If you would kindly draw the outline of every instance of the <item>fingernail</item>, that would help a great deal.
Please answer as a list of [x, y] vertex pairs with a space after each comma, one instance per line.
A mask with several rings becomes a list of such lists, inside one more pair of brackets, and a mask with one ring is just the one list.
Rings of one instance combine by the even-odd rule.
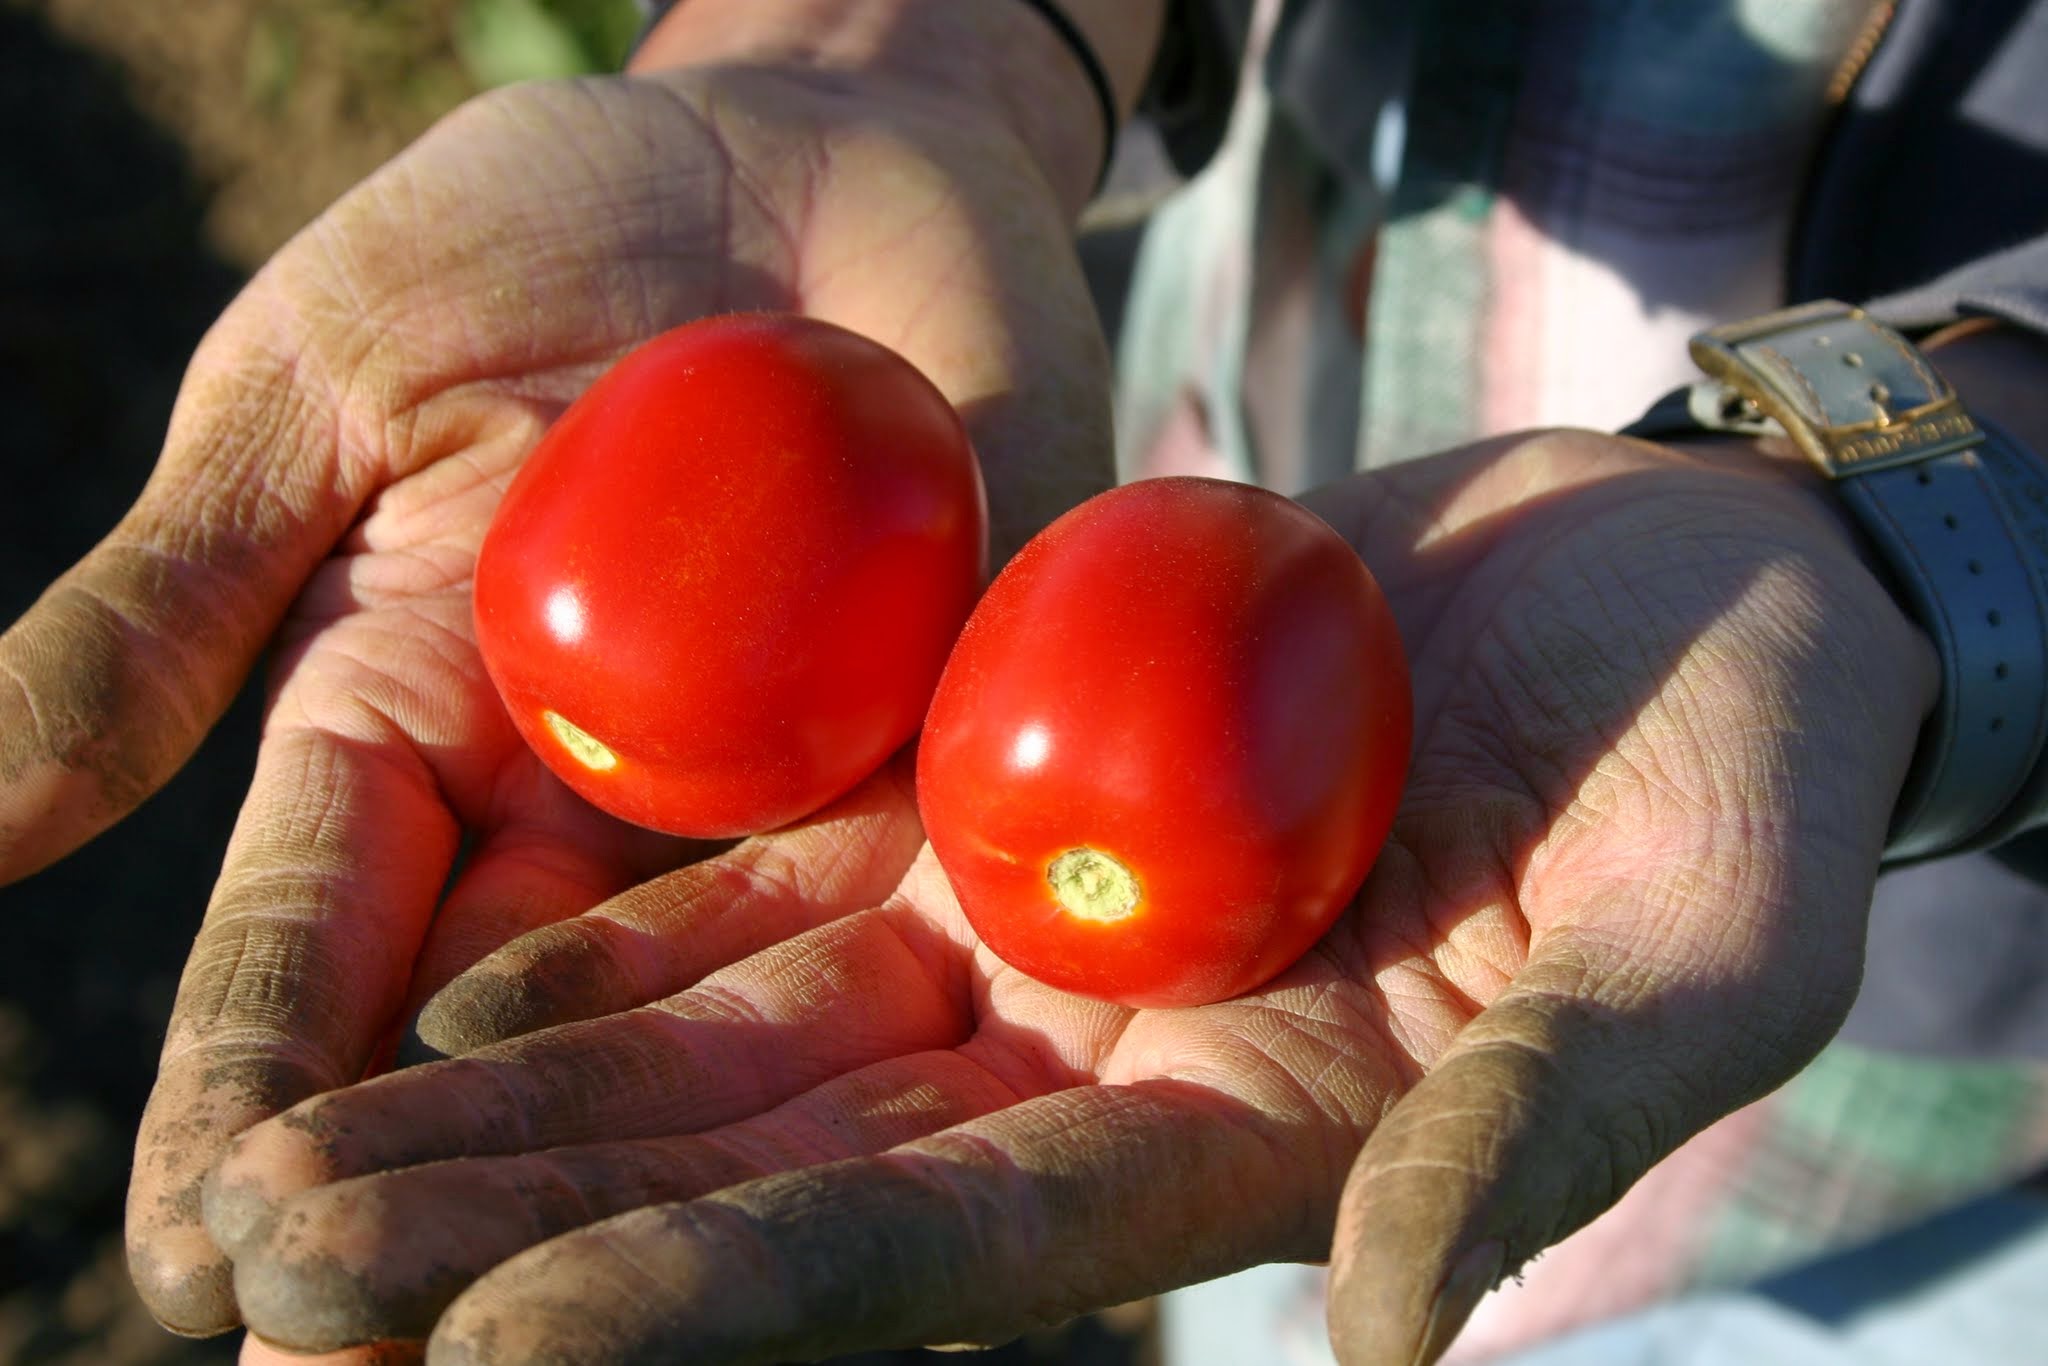
[[1450, 1346], [1479, 1302], [1500, 1280], [1505, 1264], [1505, 1246], [1495, 1239], [1471, 1247], [1456, 1263], [1434, 1300], [1420, 1345], [1411, 1366], [1431, 1366]]

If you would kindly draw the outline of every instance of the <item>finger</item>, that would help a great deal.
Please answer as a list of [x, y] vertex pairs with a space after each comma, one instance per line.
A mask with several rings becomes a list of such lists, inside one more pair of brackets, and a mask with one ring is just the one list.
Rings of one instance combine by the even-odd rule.
[[1547, 936], [1510, 987], [1464, 1029], [1425, 1078], [1391, 1110], [1362, 1150], [1345, 1189], [1331, 1261], [1330, 1327], [1339, 1358], [1349, 1366], [1431, 1363], [1445, 1351], [1482, 1296], [1531, 1257], [1611, 1206], [1641, 1175], [1690, 1136], [1785, 1078], [1820, 1047], [1847, 999], [1816, 972], [1810, 985], [1812, 1012], [1777, 1020], [1755, 1006], [1773, 994], [1699, 964], [1684, 972], [1616, 948], [1617, 937], [1565, 929]]
[[393, 1073], [336, 1094], [322, 1096], [237, 1139], [204, 1192], [207, 1225], [224, 1246], [237, 1253], [265, 1239], [281, 1201], [311, 1187], [367, 1173], [457, 1157], [522, 1153], [568, 1145], [696, 1132], [755, 1115], [842, 1074], [893, 1056], [956, 1045], [969, 1029], [965, 967], [957, 953], [901, 911], [879, 910], [836, 922], [708, 979], [696, 990], [659, 1006], [515, 1039], [475, 1055]]
[[202, 346], [177, 402], [163, 455], [134, 507], [102, 542], [53, 584], [0, 639], [0, 884], [25, 876], [62, 856], [126, 814], [181, 766], [231, 701], [303, 580], [367, 495], [360, 471], [331, 469], [334, 442], [328, 391], [317, 367], [288, 338], [260, 332], [260, 292], [238, 305]]
[[1017, 1093], [990, 1071], [952, 1051], [896, 1058], [823, 1085], [756, 1119], [697, 1136], [559, 1148], [537, 1153], [436, 1163], [312, 1188], [285, 1202], [262, 1243], [236, 1253], [237, 1298], [252, 1329], [302, 1350], [320, 1350], [387, 1338], [424, 1338], [443, 1309], [468, 1284], [501, 1262], [549, 1238], [617, 1213], [704, 1194], [763, 1175], [886, 1149], [1015, 1102]]
[[412, 1015], [444, 986], [493, 953], [534, 930], [568, 920], [620, 893], [648, 871], [711, 853], [709, 846], [628, 828], [575, 797], [550, 777], [551, 792], [481, 838], [443, 899], [414, 968], [407, 1010]]
[[681, 992], [715, 969], [854, 910], [875, 905], [896, 887], [923, 841], [900, 766], [893, 766], [817, 816], [790, 829], [756, 837], [719, 856], [641, 885], [583, 915], [540, 929], [504, 946], [440, 990], [422, 1010], [417, 1030], [425, 1041], [446, 1053], [461, 1054], [521, 1033], [625, 1010]]
[[251, 1334], [245, 1337], [238, 1358], [238, 1366], [420, 1366], [425, 1356], [425, 1342], [385, 1342], [328, 1353], [306, 1354], [270, 1345]]
[[441, 1318], [428, 1347], [435, 1365], [572, 1361], [704, 1363], [804, 1359], [859, 1348], [1005, 1339], [1035, 1327], [1262, 1261], [1320, 1257], [1343, 1164], [1314, 1128], [1218, 1091], [1177, 1082], [1149, 1081], [1126, 1087], [1089, 1086], [1038, 1098], [879, 1155], [770, 1176], [692, 1202], [641, 1209], [557, 1238], [506, 1262], [466, 1290]]
[[128, 1246], [130, 1271], [147, 1305], [167, 1324], [185, 1333], [221, 1332], [235, 1323], [228, 1264], [201, 1226], [200, 1187], [205, 1174], [233, 1135], [309, 1096], [357, 1080], [401, 1007], [410, 967], [454, 851], [455, 829], [431, 776], [407, 747], [307, 730], [272, 735], [260, 753], [254, 783], [229, 846], [225, 867], [180, 984], [155, 1086], [142, 1119], [128, 1198]]
[[595, 830], [573, 833], [522, 822], [493, 832], [479, 842], [446, 895], [425, 940], [413, 977], [410, 998], [420, 1001], [500, 947], [537, 928], [573, 917], [621, 890], [622, 872]]

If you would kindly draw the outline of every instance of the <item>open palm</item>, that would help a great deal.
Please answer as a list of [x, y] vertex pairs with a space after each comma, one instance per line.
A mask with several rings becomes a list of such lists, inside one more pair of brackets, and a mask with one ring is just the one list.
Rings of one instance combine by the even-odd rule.
[[511, 474], [549, 421], [624, 349], [695, 316], [754, 307], [808, 311], [894, 346], [928, 374], [968, 420], [998, 512], [998, 551], [1107, 479], [1107, 364], [1060, 210], [1021, 145], [987, 117], [905, 87], [862, 88], [862, 76], [737, 70], [516, 88], [470, 104], [333, 208], [271, 263], [210, 333], [190, 369], [158, 469], [129, 517], [0, 642], [0, 881], [35, 870], [115, 820], [183, 763], [267, 645], [274, 679], [257, 771], [179, 998], [139, 1146], [130, 1206], [131, 1263], [146, 1299], [168, 1324], [198, 1333], [234, 1323], [227, 1265], [198, 1224], [197, 1185], [228, 1136], [295, 1101], [374, 1071], [410, 1006], [459, 969], [524, 929], [582, 910], [693, 852], [595, 815], [544, 774], [515, 738], [480, 666], [470, 627], [469, 580], [481, 535]]
[[[978, 945], [919, 838], [904, 769], [883, 776], [810, 825], [753, 841], [507, 945], [441, 991], [421, 1021], [430, 1040], [470, 1053], [311, 1100], [238, 1140], [206, 1189], [206, 1222], [235, 1260], [235, 1287], [258, 1333], [300, 1350], [428, 1337], [432, 1361], [758, 1361], [866, 1346], [990, 1338], [1265, 1260], [1337, 1258], [1336, 1330], [1348, 1361], [1409, 1361], [1456, 1326], [1466, 1297], [1595, 1214], [1683, 1138], [1788, 1076], [1824, 1042], [1852, 993], [1884, 824], [1934, 679], [1932, 661], [1820, 501], [1745, 449], [1698, 456], [1586, 433], [1505, 439], [1336, 487], [1313, 501], [1366, 555], [1395, 604], [1414, 662], [1418, 745], [1402, 815], [1358, 906], [1297, 966], [1253, 996], [1197, 1009], [1135, 1012], [1060, 994], [1010, 971]], [[741, 959], [756, 933], [781, 943]]]

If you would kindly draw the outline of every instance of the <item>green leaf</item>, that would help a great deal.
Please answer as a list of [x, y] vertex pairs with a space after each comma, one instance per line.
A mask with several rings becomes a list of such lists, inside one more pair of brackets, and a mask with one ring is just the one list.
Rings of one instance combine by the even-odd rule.
[[574, 33], [590, 59], [594, 70], [613, 71], [621, 66], [644, 21], [643, 11], [637, 0], [542, 0], [548, 11]]
[[465, 0], [456, 28], [455, 49], [472, 79], [483, 88], [527, 80], [562, 78], [600, 69], [573, 29], [539, 0]]

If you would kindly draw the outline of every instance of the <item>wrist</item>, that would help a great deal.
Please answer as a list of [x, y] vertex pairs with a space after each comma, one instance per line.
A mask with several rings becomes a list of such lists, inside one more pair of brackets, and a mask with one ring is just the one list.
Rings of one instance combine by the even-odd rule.
[[2048, 456], [2048, 339], [1990, 318], [1975, 318], [1942, 329], [1918, 344], [1953, 387], [1970, 413], [1993, 421], [2031, 452]]
[[[2023, 378], [2036, 358], [2031, 339], [2006, 340], [1974, 328], [1951, 334], [1946, 378], [1916, 348], [1863, 312], [1825, 300], [1702, 332], [1691, 347], [1708, 379], [1661, 402], [1631, 431], [1654, 436], [1678, 426], [1791, 437], [1801, 457], [1811, 459], [1852, 519], [1868, 564], [1872, 549], [1898, 604], [1939, 654], [1942, 678], [1895, 812], [1886, 857], [1896, 863], [1990, 843], [2048, 816], [2048, 766], [2037, 762], [2048, 739], [2048, 498], [2038, 462], [1996, 427], [1974, 423], [1965, 404], [2028, 427], [2045, 414]], [[1753, 446], [1794, 481], [1803, 480], [1791, 453], [1767, 440]]]
[[1794, 442], [1784, 436], [1729, 433], [1697, 433], [1677, 436], [1658, 436], [1657, 442], [1702, 467], [1771, 484], [1790, 505], [1798, 506], [1817, 528], [1851, 549], [1879, 585], [1890, 583], [1890, 575], [1882, 556], [1832, 483]]
[[[2048, 455], [2048, 339], [1985, 316], [1948, 326], [1917, 343], [1972, 415], [1992, 422], [2030, 452]], [[1796, 489], [1858, 546], [1866, 561], [1886, 577], [1868, 535], [1850, 512], [1834, 484], [1816, 468], [1811, 458], [1786, 436], [1722, 437], [1723, 442], [1739, 443], [1756, 458], [1756, 469]]]
[[[1111, 130], [1103, 128], [1099, 101], [1085, 66], [1052, 25], [1021, 0], [684, 0], [670, 8], [644, 39], [628, 67], [634, 75], [710, 65], [773, 65], [873, 75], [994, 119], [1025, 146], [1071, 219], [1091, 195]], [[1158, 43], [1165, 0], [1058, 0], [1059, 7], [1099, 60], [1121, 116], [1134, 105]]]

